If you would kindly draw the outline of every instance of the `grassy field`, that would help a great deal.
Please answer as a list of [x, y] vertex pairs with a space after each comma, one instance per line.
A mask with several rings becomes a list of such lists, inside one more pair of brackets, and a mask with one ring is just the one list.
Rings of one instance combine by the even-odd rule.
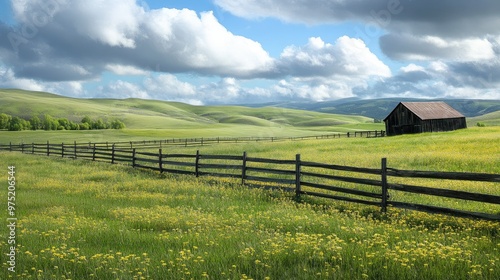
[[[175, 176], [137, 170], [120, 165], [2, 152], [0, 156], [7, 185], [7, 165], [16, 165], [16, 214], [18, 218], [16, 274], [7, 272], [7, 227], [2, 227], [0, 244], [2, 269], [0, 278], [45, 279], [500, 279], [500, 226], [498, 222], [479, 221], [393, 209], [381, 216], [377, 208], [310, 198], [297, 202], [291, 193], [246, 188], [237, 181], [209, 177]], [[500, 173], [500, 127], [484, 127], [451, 132], [368, 139], [346, 139], [219, 145], [197, 148], [171, 148], [169, 152], [193, 152], [197, 149], [206, 154], [239, 154], [246, 150], [251, 155], [271, 158], [292, 159], [296, 153], [302, 154], [303, 160], [367, 167], [379, 167], [381, 157], [387, 157], [390, 167], [405, 169]], [[442, 187], [467, 188], [472, 191], [500, 194], [497, 184], [486, 190], [483, 184], [447, 186]], [[7, 187], [0, 192], [6, 201]], [[3, 221], [8, 217], [6, 211], [2, 211]]]
[[496, 111], [496, 112], [489, 113], [484, 115], [468, 119], [468, 125], [470, 126], [474, 126], [478, 123], [482, 123], [487, 126], [500, 126], [500, 111]]
[[225, 134], [229, 131], [236, 133], [243, 126], [255, 133], [261, 130], [278, 131], [289, 134], [304, 133], [312, 133], [317, 130], [342, 131], [353, 129], [349, 126], [363, 125], [367, 127], [381, 127], [380, 124], [374, 124], [373, 119], [360, 116], [350, 116], [271, 107], [257, 108], [252, 108], [237, 106], [196, 106], [175, 102], [134, 99], [82, 99], [70, 98], [42, 92], [0, 89], [0, 112], [28, 119], [33, 116], [42, 117], [45, 113], [57, 118], [66, 118], [72, 121], [79, 122], [85, 116], [107, 120], [119, 119], [123, 121], [129, 129], [151, 129], [170, 130], [161, 132], [164, 135], [176, 135], [179, 130], [200, 130], [200, 135], [208, 129], [208, 135]]

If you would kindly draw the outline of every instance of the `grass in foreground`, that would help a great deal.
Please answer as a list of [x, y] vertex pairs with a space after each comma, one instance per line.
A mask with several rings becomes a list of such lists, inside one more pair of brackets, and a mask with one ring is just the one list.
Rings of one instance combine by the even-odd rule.
[[[15, 275], [8, 273], [6, 265], [6, 227], [2, 227], [0, 244], [3, 279], [16, 276], [23, 279], [317, 279], [500, 279], [500, 246], [499, 223], [468, 220], [410, 212], [391, 211], [388, 216], [380, 216], [378, 209], [334, 202], [316, 204], [314, 199], [306, 203], [295, 202], [290, 194], [249, 189], [229, 180], [162, 175], [132, 169], [128, 167], [83, 161], [8, 153], [0, 153], [6, 175], [7, 165], [15, 165], [17, 182], [17, 214], [19, 225], [17, 233], [17, 262]], [[2, 188], [2, 197], [7, 198], [6, 188]]]

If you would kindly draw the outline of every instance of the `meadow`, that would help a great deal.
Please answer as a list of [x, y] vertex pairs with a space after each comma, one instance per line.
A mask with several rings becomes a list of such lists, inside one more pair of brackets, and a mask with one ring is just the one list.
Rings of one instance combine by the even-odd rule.
[[[498, 222], [482, 221], [393, 209], [383, 216], [378, 208], [330, 200], [307, 198], [297, 201], [293, 193], [256, 189], [241, 185], [239, 180], [162, 174], [104, 163], [0, 152], [6, 179], [9, 165], [16, 165], [16, 212], [18, 217], [16, 273], [7, 272], [7, 228], [3, 226], [0, 244], [2, 269], [0, 278], [45, 279], [500, 279], [500, 226]], [[381, 157], [387, 157], [389, 166], [402, 169], [492, 173], [500, 174], [500, 127], [482, 127], [443, 133], [408, 135], [395, 137], [247, 143], [191, 147], [165, 147], [165, 152], [193, 153], [198, 149], [205, 154], [241, 154], [244, 150], [253, 156], [291, 160], [299, 152], [304, 160], [363, 167], [379, 167]], [[500, 194], [497, 183], [487, 190], [480, 183], [467, 187], [494, 194]], [[1, 197], [7, 198], [7, 188], [1, 188]], [[468, 186], [459, 184], [451, 187], [460, 189]], [[2, 210], [2, 216], [6, 222], [7, 212]]]

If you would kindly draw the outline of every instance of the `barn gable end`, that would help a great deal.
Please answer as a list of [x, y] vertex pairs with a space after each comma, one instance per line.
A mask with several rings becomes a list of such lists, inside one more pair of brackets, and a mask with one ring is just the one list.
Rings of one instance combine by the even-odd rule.
[[400, 102], [390, 114], [384, 119], [387, 135], [395, 135], [411, 133], [446, 131], [456, 130], [457, 129], [466, 128], [466, 122], [465, 117], [460, 113], [444, 102]]

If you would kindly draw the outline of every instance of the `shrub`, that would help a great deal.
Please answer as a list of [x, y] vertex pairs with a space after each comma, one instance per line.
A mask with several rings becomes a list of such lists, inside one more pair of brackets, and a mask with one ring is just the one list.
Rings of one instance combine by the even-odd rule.
[[112, 120], [110, 127], [113, 129], [123, 129], [125, 128], [125, 124], [122, 121], [118, 120], [114, 120], [113, 122]]

